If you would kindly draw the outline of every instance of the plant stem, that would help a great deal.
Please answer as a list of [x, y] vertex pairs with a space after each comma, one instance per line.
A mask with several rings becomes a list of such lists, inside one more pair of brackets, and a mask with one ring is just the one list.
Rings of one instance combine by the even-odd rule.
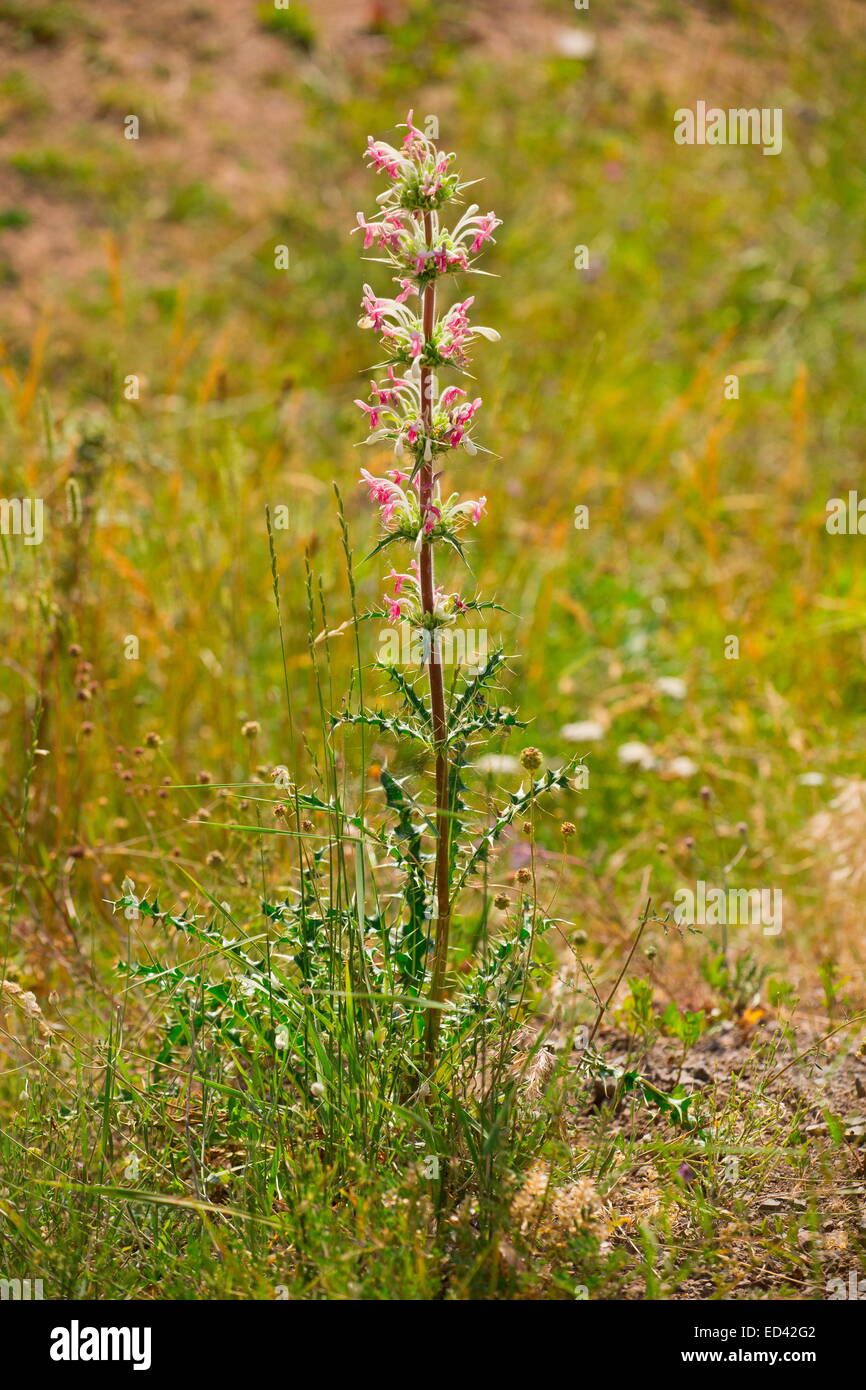
[[610, 1006], [622, 980], [625, 976], [650, 917], [652, 908], [651, 900], [649, 900], [639, 923], [638, 929], [633, 942], [617, 979], [607, 999], [600, 1009], [586, 1045], [591, 1046], [603, 1018]]
[[[431, 637], [428, 667], [433, 735], [436, 748], [435, 776], [436, 790], [436, 843], [435, 876], [437, 911], [433, 961], [429, 999], [435, 1006], [442, 1001], [446, 971], [450, 922], [449, 882], [450, 836], [448, 761], [445, 742], [447, 731], [443, 674], [435, 627], [428, 628]], [[419, 496], [422, 525], [432, 500], [435, 481], [432, 451], [426, 442], [432, 436], [433, 390], [433, 372], [431, 367], [421, 367], [421, 407], [426, 449], [430, 456], [423, 459], [419, 481]], [[423, 613], [433, 615], [435, 580], [432, 543], [423, 542], [420, 555], [420, 582]], [[431, 281], [423, 290], [423, 335], [426, 344], [432, 340], [435, 318], [435, 282]], [[434, 1054], [438, 1038], [441, 1010], [436, 1006], [428, 1010], [426, 1025], [426, 1047], [429, 1058]], [[430, 213], [423, 213], [425, 239], [429, 247], [432, 241], [432, 218]]]

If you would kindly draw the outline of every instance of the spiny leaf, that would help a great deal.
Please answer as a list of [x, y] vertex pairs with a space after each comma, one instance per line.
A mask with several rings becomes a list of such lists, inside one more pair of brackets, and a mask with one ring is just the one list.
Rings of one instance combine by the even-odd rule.
[[459, 891], [477, 864], [483, 862], [492, 846], [501, 836], [514, 819], [525, 814], [538, 798], [553, 787], [564, 788], [568, 786], [568, 778], [575, 764], [573, 759], [561, 769], [547, 771], [527, 788], [511, 794], [507, 805], [494, 822], [483, 834], [471, 854], [459, 877], [455, 891]]
[[380, 662], [375, 662], [373, 668], [382, 670], [394, 683], [406, 702], [411, 708], [421, 722], [427, 725], [431, 724], [431, 713], [412, 685], [396, 667]]
[[463, 692], [450, 711], [450, 721], [457, 724], [462, 716], [473, 704], [499, 670], [506, 663], [506, 657], [503, 649], [497, 648], [487, 659], [483, 668], [467, 683]]
[[419, 730], [402, 720], [373, 711], [362, 711], [354, 714], [347, 713], [331, 717], [331, 729], [336, 728], [339, 724], [366, 725], [391, 733], [398, 737], [408, 738], [420, 743], [426, 747], [430, 747], [430, 740]]

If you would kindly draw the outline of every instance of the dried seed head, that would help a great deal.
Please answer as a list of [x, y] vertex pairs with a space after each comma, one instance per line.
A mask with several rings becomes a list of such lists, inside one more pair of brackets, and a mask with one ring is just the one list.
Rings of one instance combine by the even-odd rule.
[[251, 740], [256, 738], [261, 731], [261, 727], [258, 721], [252, 720], [246, 720], [241, 727], [241, 732], [244, 737]]
[[561, 827], [561, 832], [564, 838], [568, 838], [572, 836], [576, 833], [576, 828], [575, 824], [569, 821], [564, 821]]
[[541, 765], [543, 760], [543, 756], [538, 748], [531, 746], [522, 750], [519, 756], [520, 763], [528, 770], [537, 770]]
[[591, 1180], [583, 1179], [558, 1187], [552, 1186], [549, 1166], [538, 1161], [531, 1167], [511, 1205], [511, 1215], [518, 1233], [539, 1249], [554, 1250], [578, 1236], [587, 1235], [600, 1239], [606, 1233], [607, 1223], [601, 1200]]
[[43, 1038], [51, 1038], [53, 1030], [50, 1025], [44, 1018], [40, 1007], [34, 994], [29, 991], [25, 991], [17, 984], [7, 979], [0, 982], [0, 1010], [6, 999], [17, 1007], [20, 1011], [36, 1025], [38, 1031]]
[[526, 868], [521, 868], [517, 870], [515, 877], [518, 883], [522, 884], [526, 884], [530, 883], [532, 879], [532, 875], [530, 870]]

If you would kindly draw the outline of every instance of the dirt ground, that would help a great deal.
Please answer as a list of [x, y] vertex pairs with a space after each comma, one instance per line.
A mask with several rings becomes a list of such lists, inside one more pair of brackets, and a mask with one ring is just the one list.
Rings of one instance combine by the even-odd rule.
[[[195, 227], [161, 220], [160, 193], [150, 194], [139, 218], [127, 209], [119, 227], [86, 182], [52, 177], [50, 165], [36, 178], [9, 163], [20, 152], [50, 149], [68, 160], [128, 173], [131, 160], [161, 180], [204, 184], [230, 203], [243, 231], [291, 202], [292, 150], [303, 123], [302, 86], [309, 83], [349, 95], [366, 70], [388, 59], [388, 28], [406, 18], [404, 0], [318, 0], [310, 8], [317, 41], [307, 54], [259, 26], [255, 5], [222, 0], [183, 5], [157, 0], [141, 7], [118, 0], [77, 0], [52, 41], [26, 39], [0, 8], [0, 212], [17, 217], [13, 228], [0, 224], [0, 299], [8, 332], [31, 330], [41, 312], [59, 313], [72, 288], [105, 271], [120, 253], [148, 283], [201, 255]], [[557, 57], [594, 65], [625, 103], [655, 101], [678, 106], [699, 91], [739, 98], [754, 86], [755, 61], [742, 41], [742, 20], [719, 4], [666, 6], [643, 0], [615, 13], [531, 0], [480, 0], [464, 10], [461, 34], [469, 62], [482, 58], [519, 68]], [[783, 28], [788, 45], [802, 43], [808, 6], [775, 2], [761, 9]], [[834, 23], [862, 34], [864, 10], [848, 0], [834, 7]], [[137, 113], [142, 131], [137, 141], [124, 139], [123, 120]]]

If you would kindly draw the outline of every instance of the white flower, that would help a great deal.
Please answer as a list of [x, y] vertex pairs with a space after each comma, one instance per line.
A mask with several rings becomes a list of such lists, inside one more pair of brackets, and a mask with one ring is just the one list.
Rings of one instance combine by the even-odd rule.
[[475, 765], [478, 771], [499, 774], [519, 773], [521, 769], [519, 761], [511, 755], [499, 754], [489, 754], [480, 758]]
[[324, 1096], [325, 1092], [325, 1088], [323, 1084], [317, 1081], [311, 1084], [310, 1089], [312, 1095], [316, 1098], [320, 1098]]
[[646, 771], [655, 766], [656, 760], [650, 748], [640, 741], [629, 741], [619, 747], [618, 752], [618, 759], [625, 765], [637, 765]]
[[284, 1051], [288, 1049], [289, 1043], [289, 1035], [287, 1027], [282, 1027], [276, 1030], [274, 1041], [274, 1045], [277, 1050]]
[[577, 29], [562, 29], [556, 32], [555, 43], [557, 51], [562, 55], [568, 58], [583, 60], [591, 58], [596, 50], [596, 38], [590, 34]]
[[662, 694], [667, 695], [675, 699], [685, 699], [687, 694], [687, 687], [685, 682], [681, 679], [677, 677], [659, 677], [656, 681], [656, 689]]
[[693, 760], [686, 756], [679, 756], [672, 759], [667, 765], [667, 772], [674, 776], [686, 778], [694, 776], [699, 770], [698, 766]]
[[601, 724], [593, 720], [583, 720], [566, 724], [560, 731], [561, 736], [566, 742], [581, 743], [597, 740], [604, 737], [605, 731]]
[[813, 772], [807, 772], [799, 775], [797, 779], [798, 784], [805, 786], [818, 786], [823, 785], [825, 778], [823, 773], [815, 771]]

